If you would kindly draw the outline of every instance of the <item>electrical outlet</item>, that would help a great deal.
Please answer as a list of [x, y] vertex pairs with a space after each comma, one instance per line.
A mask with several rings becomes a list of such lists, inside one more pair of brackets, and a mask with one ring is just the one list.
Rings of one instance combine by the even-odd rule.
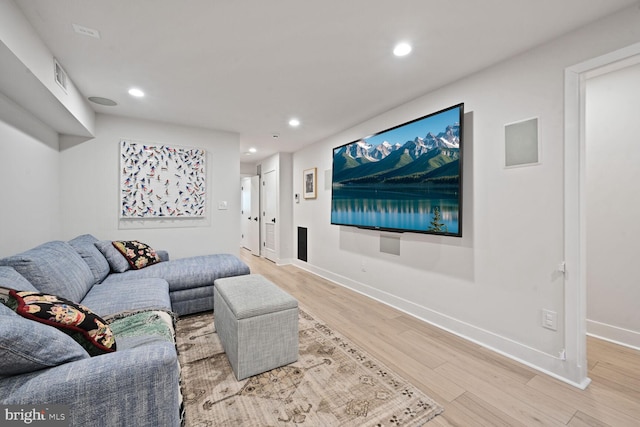
[[542, 312], [542, 327], [555, 331], [557, 330], [557, 312], [552, 311], [547, 309], [543, 309]]
[[361, 263], [361, 270], [362, 272], [366, 272], [367, 268], [366, 263], [366, 261], [362, 260]]

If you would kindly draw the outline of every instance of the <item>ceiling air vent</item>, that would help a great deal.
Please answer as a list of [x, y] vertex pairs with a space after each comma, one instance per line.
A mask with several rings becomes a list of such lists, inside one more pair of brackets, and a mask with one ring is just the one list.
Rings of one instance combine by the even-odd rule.
[[98, 30], [80, 25], [76, 24], [72, 24], [73, 27], [75, 32], [79, 34], [91, 37], [98, 39], [100, 39], [100, 34]]
[[54, 57], [54, 78], [57, 84], [63, 89], [66, 94], [67, 90], [68, 78], [66, 73], [56, 59]]

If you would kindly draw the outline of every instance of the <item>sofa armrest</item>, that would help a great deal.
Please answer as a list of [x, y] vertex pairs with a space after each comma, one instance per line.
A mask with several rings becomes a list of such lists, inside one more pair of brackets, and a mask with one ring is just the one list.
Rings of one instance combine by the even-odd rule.
[[174, 344], [161, 342], [124, 350], [61, 365], [48, 369], [0, 379], [0, 404], [58, 404], [69, 406], [70, 426], [180, 426], [180, 416], [179, 365]]
[[157, 250], [156, 253], [160, 258], [162, 262], [169, 261], [169, 255], [168, 251], [164, 250]]

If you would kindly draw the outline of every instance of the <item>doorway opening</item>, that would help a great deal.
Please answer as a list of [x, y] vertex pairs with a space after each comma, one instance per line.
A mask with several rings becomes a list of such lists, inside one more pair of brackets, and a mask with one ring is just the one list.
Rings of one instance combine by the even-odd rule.
[[619, 67], [630, 61], [634, 61], [640, 54], [640, 42], [630, 46], [570, 67], [565, 70], [565, 99], [564, 192], [565, 196], [564, 200], [564, 250], [567, 269], [565, 276], [565, 343], [567, 363], [566, 378], [570, 378], [577, 386], [584, 389], [589, 385], [586, 345], [586, 299], [587, 295], [586, 244], [586, 139], [585, 101], [586, 80], [592, 72], [600, 72], [608, 67]]

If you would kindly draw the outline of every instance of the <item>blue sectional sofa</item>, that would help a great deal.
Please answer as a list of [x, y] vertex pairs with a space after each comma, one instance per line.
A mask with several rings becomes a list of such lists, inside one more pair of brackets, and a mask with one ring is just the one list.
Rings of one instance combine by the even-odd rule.
[[137, 270], [127, 269], [116, 252], [110, 251], [111, 242], [101, 241], [90, 235], [82, 235], [70, 241], [51, 241], [30, 250], [0, 260], [0, 288], [37, 292], [57, 296], [80, 304], [102, 318], [112, 329], [117, 347], [115, 351], [91, 357], [79, 343], [60, 329], [22, 316], [9, 306], [0, 303], [0, 405], [66, 405], [71, 426], [179, 426], [181, 421], [180, 371], [175, 344], [173, 317], [213, 309], [213, 282], [218, 278], [249, 274], [249, 267], [234, 255], [221, 254], [169, 260], [167, 252], [159, 252], [162, 262]]

